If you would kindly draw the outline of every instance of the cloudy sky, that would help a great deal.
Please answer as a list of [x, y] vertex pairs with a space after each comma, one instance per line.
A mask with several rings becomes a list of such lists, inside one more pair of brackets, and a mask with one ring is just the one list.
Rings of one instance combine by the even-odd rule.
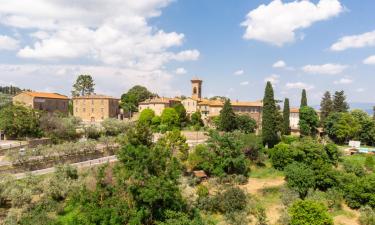
[[293, 105], [298, 105], [301, 88], [307, 89], [310, 103], [318, 104], [324, 91], [345, 90], [351, 102], [375, 102], [374, 86], [375, 80], [375, 0], [369, 0], [262, 0], [124, 0], [35, 0], [31, 1], [17, 0], [0, 0], [0, 85], [14, 85], [40, 91], [49, 91], [70, 94], [72, 84], [78, 74], [91, 74], [95, 80], [97, 93], [119, 96], [135, 84], [144, 85], [161, 95], [172, 96], [183, 94], [190, 95], [189, 79], [196, 75], [204, 80], [203, 94], [207, 96], [222, 95], [241, 100], [256, 100], [262, 98], [265, 81], [271, 81], [274, 85], [277, 98], [290, 97]]

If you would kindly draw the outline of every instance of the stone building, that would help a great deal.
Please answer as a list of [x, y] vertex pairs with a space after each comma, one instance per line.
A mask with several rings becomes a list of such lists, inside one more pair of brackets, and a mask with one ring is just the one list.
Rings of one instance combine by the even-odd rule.
[[145, 109], [152, 109], [155, 113], [156, 115], [160, 116], [165, 108], [172, 107], [176, 104], [181, 103], [181, 100], [176, 98], [156, 97], [154, 98], [152, 98], [139, 103], [138, 110], [140, 112]]
[[108, 118], [117, 118], [119, 114], [119, 99], [113, 97], [102, 95], [90, 95], [86, 96], [73, 97], [73, 115], [76, 117], [81, 118], [83, 122], [88, 122], [92, 123], [101, 122]]
[[[192, 91], [192, 96], [182, 100], [178, 99], [164, 98], [156, 98], [147, 100], [139, 104], [139, 112], [147, 108], [154, 110], [156, 115], [161, 115], [162, 111], [168, 107], [172, 107], [176, 103], [181, 102], [185, 108], [188, 115], [190, 115], [198, 111], [201, 112], [203, 120], [207, 122], [213, 117], [220, 115], [220, 111], [223, 109], [224, 101], [220, 100], [212, 100], [202, 97], [202, 85], [203, 81], [197, 78], [193, 78], [191, 81]], [[249, 116], [256, 120], [259, 128], [261, 124], [261, 119], [262, 109], [263, 105], [261, 101], [249, 102], [231, 101], [234, 112], [238, 114], [244, 114]]]
[[41, 110], [49, 112], [59, 112], [67, 114], [68, 112], [69, 98], [66, 96], [59, 94], [55, 93], [37, 92], [33, 92], [27, 91], [19, 94], [13, 97], [13, 103], [16, 104], [21, 104], [34, 109], [37, 110]]

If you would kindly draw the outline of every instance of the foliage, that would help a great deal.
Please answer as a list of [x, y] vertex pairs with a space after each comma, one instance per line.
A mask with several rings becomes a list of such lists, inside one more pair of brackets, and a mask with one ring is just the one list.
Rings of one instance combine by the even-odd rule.
[[142, 86], [137, 85], [129, 89], [127, 93], [123, 94], [121, 97], [121, 102], [120, 106], [127, 112], [137, 112], [139, 103], [148, 99], [155, 96], [155, 94], [152, 94], [149, 90], [148, 92], [147, 88]]
[[290, 112], [289, 99], [287, 98], [285, 98], [284, 103], [283, 112], [283, 116], [282, 133], [284, 135], [290, 135], [291, 131], [290, 122]]
[[273, 167], [279, 170], [283, 170], [285, 167], [293, 162], [298, 152], [288, 144], [282, 143], [280, 143], [276, 145], [275, 144], [274, 148], [269, 151], [270, 158], [272, 163]]
[[287, 182], [288, 187], [292, 189], [293, 190], [297, 191], [302, 199], [305, 198], [310, 188], [314, 188], [315, 181], [314, 176], [314, 171], [309, 167], [302, 163], [293, 163], [288, 165], [285, 169], [285, 178]]
[[293, 225], [333, 225], [333, 220], [331, 216], [329, 214], [326, 207], [322, 203], [310, 200], [301, 200], [296, 202], [290, 207], [289, 211], [291, 218], [290, 224]]
[[77, 132], [77, 129], [81, 121], [81, 120], [75, 117], [66, 117], [62, 115], [56, 114], [45, 113], [41, 116], [40, 121], [40, 127], [43, 131], [45, 136], [46, 136], [50, 138], [56, 143], [66, 141], [73, 141], [77, 140], [80, 136]]
[[362, 142], [363, 143], [368, 145], [372, 145], [375, 144], [375, 122], [372, 117], [370, 117], [366, 112], [356, 109], [358, 110], [352, 110], [350, 114], [352, 115], [359, 125], [360, 127], [356, 138]]
[[139, 117], [138, 122], [143, 124], [149, 126], [153, 123], [152, 121], [155, 116], [155, 112], [151, 109], [145, 109], [143, 110], [142, 110]]
[[361, 207], [360, 212], [360, 216], [359, 221], [361, 225], [374, 225], [375, 223], [375, 210], [368, 206], [364, 206], [366, 207]]
[[301, 101], [300, 108], [308, 106], [307, 101], [307, 97], [306, 90], [304, 89], [302, 90]]
[[269, 148], [272, 148], [278, 142], [279, 138], [277, 132], [277, 110], [275, 101], [274, 96], [274, 94], [271, 82], [267, 82], [267, 83], [263, 100], [262, 126], [262, 137], [264, 145], [268, 145]]
[[351, 208], [358, 208], [361, 206], [370, 205], [373, 209], [375, 206], [375, 174], [374, 173], [361, 177], [352, 179], [351, 182], [343, 183], [343, 188], [345, 192], [344, 198], [345, 196], [346, 201]]
[[326, 118], [332, 113], [334, 109], [333, 108], [333, 103], [330, 92], [328, 91], [326, 91], [323, 96], [320, 105], [320, 109], [321, 113], [320, 117], [321, 119], [321, 123], [324, 124]]
[[185, 127], [187, 125], [188, 119], [185, 107], [184, 108], [183, 104], [179, 103], [177, 105], [176, 103], [173, 107], [176, 111], [178, 115], [179, 121], [179, 125], [180, 123], [181, 127]]
[[201, 113], [198, 111], [196, 112], [194, 112], [191, 116], [191, 124], [196, 127], [203, 127], [204, 125], [204, 123], [202, 119]]
[[215, 131], [211, 131], [209, 140], [208, 140], [206, 145], [198, 145], [190, 155], [188, 160], [189, 164], [192, 169], [200, 169], [211, 175], [219, 176], [223, 176], [227, 174], [241, 174], [247, 176], [248, 170], [248, 166], [249, 162], [246, 158], [244, 152], [244, 142], [239, 139], [237, 133], [228, 133], [220, 134]]
[[240, 131], [248, 134], [249, 133], [254, 133], [256, 128], [257, 128], [257, 124], [255, 120], [249, 116], [247, 115], [239, 115], [235, 117], [237, 118], [236, 119], [237, 129], [240, 130]]
[[333, 98], [333, 108], [334, 112], [348, 112], [349, 108], [349, 104], [346, 101], [346, 97], [344, 92], [343, 90], [341, 91], [336, 91]]
[[326, 119], [325, 124], [325, 130], [329, 137], [336, 143], [342, 144], [358, 136], [358, 134], [361, 128], [359, 123], [358, 122], [351, 114], [347, 113], [333, 113]]
[[6, 94], [0, 93], [0, 109], [1, 109], [12, 104], [12, 96], [8, 94]]
[[125, 132], [129, 127], [129, 126], [126, 122], [113, 118], [106, 118], [101, 124], [102, 128], [103, 126], [103, 131], [105, 135], [110, 136], [116, 136], [120, 134]]
[[162, 125], [166, 126], [166, 130], [169, 131], [174, 129], [175, 128], [179, 128], [180, 126], [179, 122], [179, 118], [178, 114], [174, 108], [165, 108], [162, 113], [161, 116], [161, 125]]
[[94, 87], [95, 85], [92, 77], [90, 76], [92, 75], [79, 75], [74, 85], [73, 86], [72, 96], [76, 97], [77, 96], [81, 96], [90, 95], [94, 93]]
[[163, 137], [159, 139], [157, 144], [167, 148], [171, 150], [173, 155], [182, 161], [186, 161], [188, 157], [189, 146], [186, 142], [186, 137], [182, 135], [180, 131], [175, 129], [175, 130], [166, 133]]
[[237, 130], [237, 123], [236, 116], [233, 110], [229, 99], [227, 99], [224, 104], [223, 108], [220, 112], [220, 124], [219, 128], [221, 131], [230, 132], [235, 130], [236, 128]]
[[319, 124], [319, 120], [318, 116], [316, 112], [313, 108], [306, 106], [304, 106], [300, 108], [299, 117], [299, 124], [301, 136], [315, 136], [317, 133], [317, 129]]
[[374, 156], [372, 155], [368, 155], [366, 156], [365, 165], [366, 169], [372, 171], [375, 169], [375, 163]]
[[96, 126], [92, 125], [91, 126], [85, 127], [85, 135], [88, 139], [92, 139], [96, 140], [100, 138], [101, 134], [101, 132]]
[[0, 110], [0, 130], [4, 131], [6, 135], [12, 138], [35, 137], [40, 137], [42, 133], [39, 122], [40, 114], [36, 111], [32, 109], [19, 105], [10, 105], [5, 107]]

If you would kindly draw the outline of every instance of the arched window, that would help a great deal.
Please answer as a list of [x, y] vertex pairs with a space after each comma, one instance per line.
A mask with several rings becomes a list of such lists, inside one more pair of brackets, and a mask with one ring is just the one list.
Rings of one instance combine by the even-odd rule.
[[193, 89], [193, 94], [197, 94], [197, 88], [195, 86]]

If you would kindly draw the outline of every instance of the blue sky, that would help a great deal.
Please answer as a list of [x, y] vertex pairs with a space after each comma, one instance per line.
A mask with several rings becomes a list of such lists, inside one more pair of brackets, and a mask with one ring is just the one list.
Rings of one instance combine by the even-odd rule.
[[266, 80], [273, 81], [277, 98], [289, 97], [296, 107], [299, 103], [301, 88], [308, 89], [309, 103], [318, 104], [324, 91], [345, 90], [350, 102], [375, 102], [372, 87], [375, 81], [375, 2], [371, 0], [320, 0], [313, 1], [195, 0], [162, 0], [122, 1], [84, 0], [77, 3], [71, 0], [36, 0], [31, 3], [18, 0], [10, 2], [0, 0], [0, 85], [11, 84], [42, 91], [51, 91], [69, 94], [75, 77], [81, 73], [90, 73], [95, 79], [97, 92], [118, 96], [133, 85], [141, 84], [162, 95], [172, 96], [181, 94], [190, 95], [190, 80], [194, 75], [204, 79], [203, 95], [207, 96], [222, 95], [241, 100], [257, 100], [262, 98]]

